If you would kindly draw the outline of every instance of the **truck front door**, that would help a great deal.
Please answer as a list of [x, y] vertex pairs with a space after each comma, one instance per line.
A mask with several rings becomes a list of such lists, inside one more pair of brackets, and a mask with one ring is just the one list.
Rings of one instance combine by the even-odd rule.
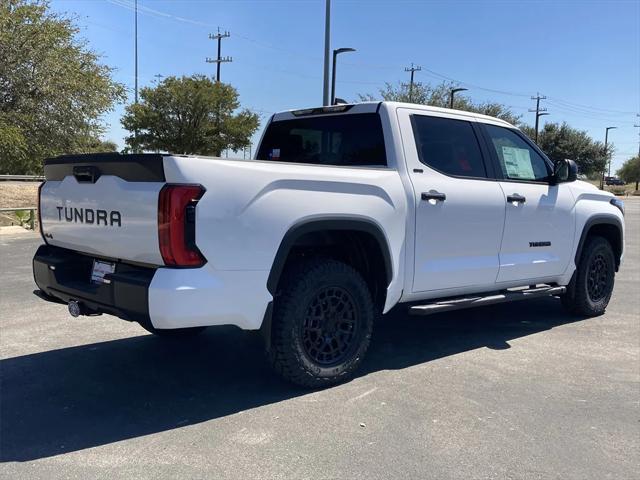
[[572, 252], [575, 226], [574, 198], [568, 183], [555, 184], [551, 181], [552, 167], [518, 130], [487, 124], [481, 126], [486, 133], [500, 185], [507, 200], [505, 225], [500, 255], [500, 269], [497, 282], [508, 282], [537, 279], [541, 282], [563, 274], [568, 266]]

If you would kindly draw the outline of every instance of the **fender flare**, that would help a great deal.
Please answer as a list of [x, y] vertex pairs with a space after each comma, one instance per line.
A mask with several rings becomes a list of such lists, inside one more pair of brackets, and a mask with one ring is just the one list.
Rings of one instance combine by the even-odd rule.
[[270, 293], [274, 295], [288, 256], [292, 248], [300, 237], [308, 233], [333, 230], [346, 231], [353, 231], [364, 232], [370, 234], [375, 238], [382, 253], [385, 267], [387, 285], [389, 285], [393, 277], [393, 265], [391, 257], [389, 244], [382, 230], [377, 224], [370, 220], [360, 218], [354, 219], [341, 218], [339, 219], [312, 219], [300, 222], [289, 229], [284, 236], [281, 242], [274, 259], [267, 282], [267, 288]]
[[[578, 265], [586, 239], [592, 227], [603, 224], [606, 225], [613, 225], [618, 229], [620, 241], [618, 246], [619, 252], [623, 253], [623, 228], [620, 219], [612, 215], [603, 215], [601, 214], [590, 217], [584, 224], [574, 259], [576, 265]], [[619, 255], [616, 259], [616, 271], [617, 271], [620, 261]]]

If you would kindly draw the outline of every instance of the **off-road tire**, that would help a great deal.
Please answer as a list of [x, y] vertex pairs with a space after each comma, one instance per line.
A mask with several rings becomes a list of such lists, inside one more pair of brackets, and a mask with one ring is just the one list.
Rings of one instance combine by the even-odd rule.
[[[344, 382], [351, 378], [361, 363], [370, 342], [375, 314], [373, 301], [366, 283], [360, 274], [349, 265], [332, 259], [322, 258], [300, 260], [285, 271], [274, 304], [271, 331], [271, 347], [267, 353], [273, 369], [285, 379], [304, 387], [317, 389]], [[332, 361], [332, 354], [325, 351], [333, 352], [337, 357]], [[343, 353], [334, 352], [344, 349]]]
[[575, 272], [567, 288], [567, 292], [562, 297], [563, 307], [570, 313], [577, 315], [590, 317], [602, 315], [605, 311], [613, 292], [615, 273], [615, 256], [611, 245], [605, 238], [598, 236], [591, 236], [587, 238]]

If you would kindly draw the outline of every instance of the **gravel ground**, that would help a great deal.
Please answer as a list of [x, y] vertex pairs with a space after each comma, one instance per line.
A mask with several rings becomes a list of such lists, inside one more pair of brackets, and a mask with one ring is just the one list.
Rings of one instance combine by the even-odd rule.
[[6, 208], [31, 207], [37, 205], [37, 192], [39, 184], [38, 182], [8, 182], [2, 181], [0, 184], [0, 208]]

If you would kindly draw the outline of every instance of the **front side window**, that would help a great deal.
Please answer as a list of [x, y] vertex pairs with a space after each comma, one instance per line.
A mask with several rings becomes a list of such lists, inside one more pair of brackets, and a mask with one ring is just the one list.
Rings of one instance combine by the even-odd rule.
[[485, 126], [497, 155], [499, 164], [505, 179], [513, 180], [534, 181], [547, 181], [551, 173], [548, 165], [544, 158], [540, 155], [523, 139], [511, 129], [486, 124]]
[[345, 166], [386, 166], [387, 162], [381, 121], [379, 115], [374, 113], [318, 116], [272, 122], [268, 127], [257, 156], [257, 160], [265, 160], [311, 164]]
[[422, 163], [446, 175], [468, 177], [485, 178], [487, 175], [477, 138], [470, 123], [466, 121], [422, 115], [412, 115], [411, 119], [419, 158]]

